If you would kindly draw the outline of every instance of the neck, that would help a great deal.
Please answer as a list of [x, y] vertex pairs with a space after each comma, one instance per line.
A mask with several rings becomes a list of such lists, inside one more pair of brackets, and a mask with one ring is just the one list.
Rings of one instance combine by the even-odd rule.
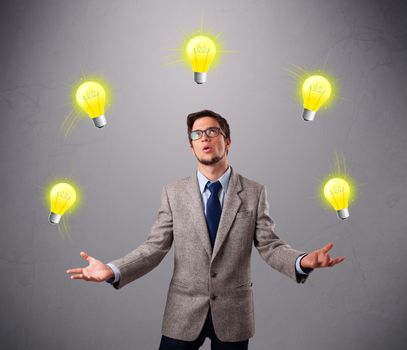
[[225, 173], [229, 166], [225, 156], [224, 160], [218, 162], [218, 163], [211, 165], [205, 165], [201, 163], [198, 163], [198, 168], [201, 173], [208, 179], [211, 181], [213, 181], [217, 180]]

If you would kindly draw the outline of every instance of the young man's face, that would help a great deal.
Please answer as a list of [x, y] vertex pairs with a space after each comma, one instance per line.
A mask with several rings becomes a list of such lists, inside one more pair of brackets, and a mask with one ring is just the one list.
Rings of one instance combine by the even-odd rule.
[[[231, 141], [223, 136], [224, 132], [222, 130], [218, 136], [212, 137], [208, 137], [204, 131], [201, 138], [197, 140], [193, 140], [191, 147], [192, 152], [196, 157], [199, 162], [205, 165], [213, 165], [226, 158], [226, 151], [229, 150], [230, 145]], [[212, 127], [220, 128], [220, 126], [216, 119], [209, 117], [202, 117], [195, 121], [192, 127], [192, 131], [199, 130], [206, 130]]]

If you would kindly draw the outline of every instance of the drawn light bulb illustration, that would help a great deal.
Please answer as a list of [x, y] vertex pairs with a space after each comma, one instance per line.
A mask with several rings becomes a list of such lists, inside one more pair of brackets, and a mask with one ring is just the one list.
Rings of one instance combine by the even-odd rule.
[[331, 179], [327, 181], [324, 187], [324, 195], [326, 199], [337, 212], [338, 218], [343, 219], [349, 218], [349, 214], [348, 205], [350, 193], [350, 187], [348, 183], [342, 178], [337, 177]]
[[186, 51], [186, 57], [194, 72], [194, 81], [199, 84], [205, 83], [207, 79], [207, 72], [216, 56], [217, 52], [216, 46], [213, 40], [208, 37], [204, 35], [199, 35], [190, 39], [187, 44], [185, 49]]
[[310, 121], [314, 120], [316, 113], [321, 106], [329, 99], [332, 90], [330, 82], [324, 77], [320, 75], [314, 75], [307, 78], [304, 82], [302, 86], [302, 93], [304, 102], [304, 106], [303, 117], [305, 121]]
[[49, 222], [52, 224], [58, 224], [65, 213], [75, 203], [76, 199], [76, 192], [74, 188], [70, 184], [66, 183], [59, 183], [52, 187], [50, 194], [50, 201], [51, 205], [50, 207]]
[[96, 127], [100, 128], [104, 127], [107, 123], [104, 113], [106, 95], [105, 90], [102, 85], [97, 82], [93, 81], [86, 81], [79, 86], [76, 92], [76, 100], [78, 104], [93, 121]]

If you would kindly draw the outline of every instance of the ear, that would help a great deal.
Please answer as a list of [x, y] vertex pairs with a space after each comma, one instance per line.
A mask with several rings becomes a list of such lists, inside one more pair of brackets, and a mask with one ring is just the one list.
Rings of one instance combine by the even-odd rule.
[[225, 139], [226, 150], [227, 149], [228, 151], [231, 145], [231, 141], [232, 142], [231, 138], [229, 138]]

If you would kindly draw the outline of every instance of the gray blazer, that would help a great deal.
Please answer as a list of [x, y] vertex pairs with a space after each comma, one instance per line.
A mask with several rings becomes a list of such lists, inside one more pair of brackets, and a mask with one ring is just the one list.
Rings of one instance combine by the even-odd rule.
[[232, 169], [229, 185], [226, 193], [214, 248], [212, 253], [203, 205], [196, 174], [188, 178], [178, 181], [163, 188], [160, 208], [156, 220], [146, 241], [123, 258], [111, 262], [120, 269], [121, 279], [113, 286], [118, 289], [144, 275], [158, 265], [174, 243], [174, 270], [168, 292], [161, 333], [172, 338], [189, 341], [197, 338], [203, 326], [210, 306], [215, 333], [220, 340], [229, 342], [246, 340], [254, 335], [253, 298], [250, 263], [253, 244], [267, 263], [275, 269], [301, 283], [305, 281], [306, 276], [296, 274], [295, 260], [302, 252], [293, 249], [278, 237], [274, 231], [274, 223], [270, 216], [265, 187], [238, 174]]

